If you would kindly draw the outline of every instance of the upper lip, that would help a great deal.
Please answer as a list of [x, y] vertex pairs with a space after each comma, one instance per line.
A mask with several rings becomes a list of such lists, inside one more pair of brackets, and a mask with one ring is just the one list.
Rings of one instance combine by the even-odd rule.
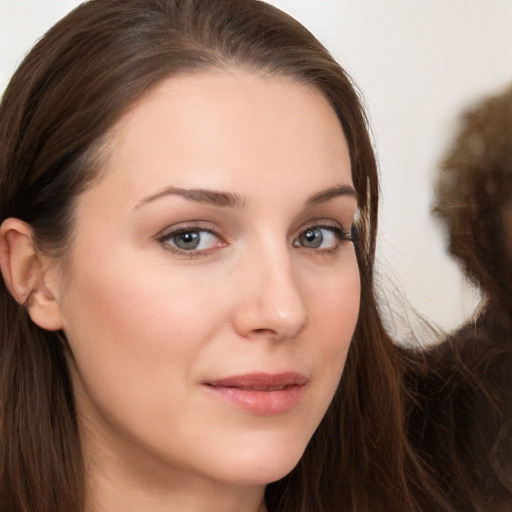
[[229, 377], [207, 381], [205, 384], [214, 387], [228, 387], [252, 390], [259, 390], [266, 391], [283, 389], [289, 386], [300, 385], [305, 385], [308, 379], [302, 374], [295, 372], [286, 372], [277, 374], [261, 373], [254, 373]]

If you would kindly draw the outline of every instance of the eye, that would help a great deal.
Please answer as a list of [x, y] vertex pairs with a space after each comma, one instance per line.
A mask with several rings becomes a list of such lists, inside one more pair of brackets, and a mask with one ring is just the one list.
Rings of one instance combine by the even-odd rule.
[[316, 228], [311, 228], [301, 233], [297, 240], [298, 245], [303, 247], [312, 249], [325, 248], [331, 248], [335, 246], [338, 240], [333, 231], [325, 228], [315, 227]]
[[337, 249], [341, 241], [351, 241], [351, 234], [338, 226], [314, 226], [302, 231], [296, 240], [295, 240], [293, 245], [297, 247], [303, 247], [307, 249], [332, 251]]
[[159, 241], [169, 250], [180, 253], [194, 254], [204, 252], [217, 247], [222, 247], [226, 244], [212, 231], [202, 229], [180, 228], [179, 230], [175, 230], [160, 237]]

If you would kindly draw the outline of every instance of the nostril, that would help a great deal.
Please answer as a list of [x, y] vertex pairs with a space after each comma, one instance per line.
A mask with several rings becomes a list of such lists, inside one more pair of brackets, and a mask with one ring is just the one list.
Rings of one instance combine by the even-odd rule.
[[269, 335], [274, 335], [277, 333], [274, 330], [266, 328], [257, 328], [259, 329], [254, 329], [252, 332], [256, 334]]

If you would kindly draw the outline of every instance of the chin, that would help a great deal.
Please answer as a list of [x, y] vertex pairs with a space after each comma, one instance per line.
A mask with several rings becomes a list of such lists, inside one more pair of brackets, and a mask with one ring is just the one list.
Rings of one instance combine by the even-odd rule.
[[306, 446], [302, 443], [294, 447], [286, 446], [288, 443], [285, 442], [279, 446], [266, 446], [258, 445], [241, 450], [234, 458], [226, 458], [223, 462], [225, 477], [225, 480], [242, 485], [265, 485], [280, 480], [292, 471], [300, 460], [305, 450]]

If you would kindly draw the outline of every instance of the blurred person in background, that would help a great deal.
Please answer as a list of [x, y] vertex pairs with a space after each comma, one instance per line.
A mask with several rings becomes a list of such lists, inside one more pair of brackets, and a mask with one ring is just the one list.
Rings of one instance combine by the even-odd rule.
[[446, 229], [449, 253], [456, 259], [465, 275], [477, 286], [481, 294], [481, 302], [473, 317], [439, 343], [421, 354], [422, 366], [410, 372], [412, 386], [416, 388], [417, 400], [410, 413], [410, 435], [419, 452], [443, 486], [456, 511], [512, 511], [512, 216], [512, 87], [508, 87], [503, 93], [489, 98], [466, 112], [462, 118], [460, 130], [441, 163], [438, 174], [433, 212]]

